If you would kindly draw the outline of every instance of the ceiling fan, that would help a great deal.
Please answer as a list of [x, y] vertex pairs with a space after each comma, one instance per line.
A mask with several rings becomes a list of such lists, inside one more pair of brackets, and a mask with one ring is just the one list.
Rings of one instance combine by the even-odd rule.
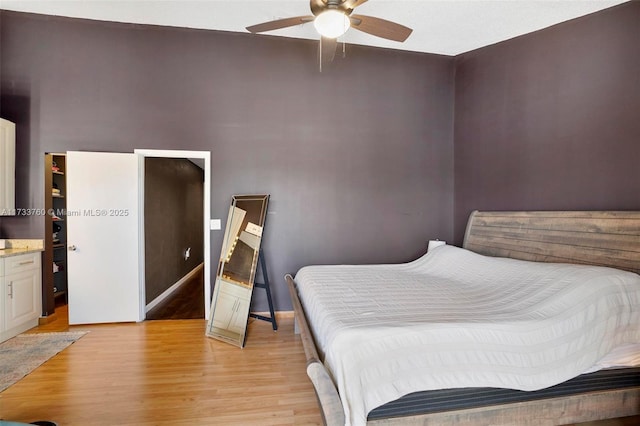
[[404, 42], [412, 32], [410, 28], [384, 19], [352, 13], [356, 7], [361, 5], [368, 0], [310, 0], [310, 7], [312, 15], [292, 17], [270, 21], [245, 28], [252, 33], [258, 33], [270, 31], [312, 22], [321, 36], [320, 43], [320, 69], [322, 69], [322, 63], [331, 62], [334, 58], [338, 42], [337, 38], [345, 33], [350, 27], [372, 35], [397, 42]]

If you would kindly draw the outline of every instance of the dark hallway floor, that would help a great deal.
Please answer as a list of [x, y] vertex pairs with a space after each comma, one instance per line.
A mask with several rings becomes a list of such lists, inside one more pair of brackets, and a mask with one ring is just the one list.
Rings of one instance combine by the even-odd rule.
[[189, 281], [185, 283], [169, 298], [148, 312], [145, 319], [150, 320], [177, 319], [204, 319], [204, 280], [203, 267], [199, 272], [195, 275]]

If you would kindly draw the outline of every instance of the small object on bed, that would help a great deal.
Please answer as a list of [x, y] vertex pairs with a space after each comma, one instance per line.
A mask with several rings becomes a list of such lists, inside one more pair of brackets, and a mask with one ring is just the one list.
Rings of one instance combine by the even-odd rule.
[[430, 240], [428, 244], [428, 248], [427, 250], [428, 252], [431, 251], [437, 247], [439, 247], [447, 244], [446, 243], [445, 241], [435, 240]]

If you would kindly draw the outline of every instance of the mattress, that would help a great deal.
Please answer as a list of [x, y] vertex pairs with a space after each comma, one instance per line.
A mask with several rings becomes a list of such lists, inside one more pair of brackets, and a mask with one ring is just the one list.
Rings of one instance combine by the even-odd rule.
[[350, 265], [308, 266], [299, 270], [295, 278], [302, 303], [325, 365], [341, 394], [347, 425], [365, 425], [368, 413], [375, 408], [413, 392], [442, 389], [489, 387], [533, 391], [556, 385], [588, 371], [595, 371], [602, 367], [598, 362], [607, 358], [607, 367], [612, 364], [609, 354], [620, 348], [640, 344], [640, 275], [609, 268], [563, 264], [541, 263], [483, 256], [454, 246], [442, 246], [431, 251], [416, 261], [393, 265]]
[[635, 368], [605, 369], [591, 373], [583, 374], [557, 385], [535, 391], [523, 391], [500, 388], [461, 388], [423, 391], [411, 393], [372, 410], [368, 415], [368, 420], [375, 420], [406, 416], [430, 414], [441, 412], [453, 411], [537, 400], [578, 395], [597, 391], [616, 390], [640, 387], [640, 366]]

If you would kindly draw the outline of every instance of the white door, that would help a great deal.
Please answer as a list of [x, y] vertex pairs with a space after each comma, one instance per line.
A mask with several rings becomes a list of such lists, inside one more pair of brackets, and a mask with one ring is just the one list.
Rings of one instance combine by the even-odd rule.
[[15, 215], [15, 124], [7, 120], [0, 118], [0, 216], [7, 215]]
[[139, 257], [140, 247], [140, 205], [139, 156], [135, 154], [116, 153], [68, 152], [66, 157], [67, 203], [68, 289], [69, 324], [143, 321], [144, 317], [144, 299]]

